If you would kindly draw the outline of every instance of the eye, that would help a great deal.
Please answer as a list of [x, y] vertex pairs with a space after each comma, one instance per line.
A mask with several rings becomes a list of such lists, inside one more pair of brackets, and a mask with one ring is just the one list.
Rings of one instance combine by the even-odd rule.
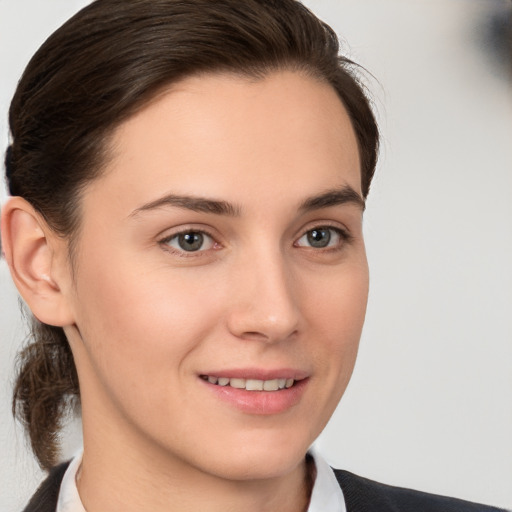
[[302, 247], [310, 247], [318, 249], [329, 248], [335, 248], [340, 246], [344, 240], [348, 239], [348, 235], [340, 229], [331, 227], [317, 227], [306, 232], [302, 237], [298, 239], [295, 245]]
[[161, 243], [177, 251], [183, 252], [197, 252], [211, 249], [215, 246], [215, 242], [211, 236], [204, 232], [198, 231], [187, 231], [178, 233], [166, 238], [159, 243]]

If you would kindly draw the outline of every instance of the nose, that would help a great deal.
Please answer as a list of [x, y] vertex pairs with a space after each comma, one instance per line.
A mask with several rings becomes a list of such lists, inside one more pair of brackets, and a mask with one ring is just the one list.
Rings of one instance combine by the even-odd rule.
[[240, 339], [249, 340], [260, 340], [266, 342], [273, 343], [288, 339], [297, 334], [301, 318], [297, 285], [289, 266], [281, 255], [275, 253], [264, 257], [261, 253], [253, 256], [250, 260], [240, 264], [237, 269], [232, 275], [231, 298], [232, 306], [228, 315], [228, 327], [231, 333]]

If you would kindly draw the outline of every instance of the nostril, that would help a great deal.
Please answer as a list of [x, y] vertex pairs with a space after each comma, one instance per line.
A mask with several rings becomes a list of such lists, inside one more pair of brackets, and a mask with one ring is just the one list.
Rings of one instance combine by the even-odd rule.
[[296, 329], [290, 332], [285, 332], [277, 330], [268, 330], [268, 332], [248, 331], [242, 332], [239, 336], [240, 339], [248, 341], [256, 341], [270, 343], [275, 343], [280, 341], [287, 340], [293, 338], [297, 333]]
[[243, 332], [241, 336], [243, 339], [252, 340], [258, 340], [265, 341], [270, 339], [271, 338], [267, 335], [263, 333], [255, 331], [246, 331], [248, 332]]

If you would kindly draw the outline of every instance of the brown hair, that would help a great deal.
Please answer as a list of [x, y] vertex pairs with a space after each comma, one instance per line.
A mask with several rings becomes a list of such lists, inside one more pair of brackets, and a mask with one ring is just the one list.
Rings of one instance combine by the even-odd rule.
[[[295, 0], [96, 0], [78, 13], [47, 39], [28, 64], [11, 103], [9, 118], [12, 141], [4, 157], [10, 194], [24, 197], [41, 214], [52, 229], [69, 240], [70, 256], [80, 227], [80, 191], [100, 174], [107, 158], [109, 136], [117, 126], [147, 104], [160, 89], [193, 74], [224, 71], [259, 78], [275, 69], [294, 69], [331, 84], [346, 107], [354, 127], [360, 151], [362, 193], [366, 197], [375, 168], [378, 148], [378, 132], [375, 120], [363, 87], [354, 74], [355, 63], [339, 55], [339, 42], [333, 30]], [[19, 355], [19, 371], [14, 390], [13, 411], [27, 428], [34, 453], [43, 469], [55, 465], [58, 455], [58, 434], [63, 416], [73, 399], [79, 400], [78, 378], [69, 346], [61, 328], [41, 324], [33, 319], [32, 342]]]

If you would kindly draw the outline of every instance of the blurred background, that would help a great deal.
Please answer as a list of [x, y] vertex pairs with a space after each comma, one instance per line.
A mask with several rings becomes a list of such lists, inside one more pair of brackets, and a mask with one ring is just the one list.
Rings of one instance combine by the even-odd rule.
[[[368, 313], [355, 373], [344, 399], [315, 447], [334, 465], [383, 482], [512, 508], [512, 1], [506, 0], [311, 0], [304, 2], [341, 35], [343, 52], [367, 69], [366, 81], [374, 100], [383, 136], [381, 159], [364, 218], [371, 274], [371, 288]], [[27, 448], [21, 427], [15, 425], [9, 409], [15, 355], [25, 335], [16, 295], [3, 259], [0, 266], [0, 510], [20, 511], [42, 476]], [[32, 54], [48, 35], [88, 1], [77, 0], [0, 0], [0, 145], [2, 156], [8, 141], [7, 109], [18, 79]], [[68, 425], [63, 441], [67, 457], [81, 444], [78, 422]], [[0, 189], [0, 202], [7, 197], [4, 187]]]

